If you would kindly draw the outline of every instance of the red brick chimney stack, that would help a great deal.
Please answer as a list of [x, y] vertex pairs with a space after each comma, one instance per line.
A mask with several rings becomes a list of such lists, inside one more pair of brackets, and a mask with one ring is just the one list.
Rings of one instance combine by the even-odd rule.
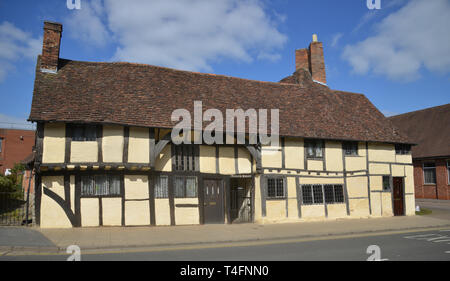
[[60, 45], [62, 33], [62, 24], [53, 22], [45, 21], [44, 24], [44, 31], [43, 46], [41, 60], [41, 71], [56, 73], [58, 69], [58, 65], [60, 49]]
[[311, 42], [308, 49], [302, 49], [296, 50], [296, 71], [302, 68], [308, 70], [311, 74], [314, 81], [326, 84], [326, 73], [325, 68], [323, 47], [323, 43], [317, 41], [317, 35], [313, 34], [313, 42]]

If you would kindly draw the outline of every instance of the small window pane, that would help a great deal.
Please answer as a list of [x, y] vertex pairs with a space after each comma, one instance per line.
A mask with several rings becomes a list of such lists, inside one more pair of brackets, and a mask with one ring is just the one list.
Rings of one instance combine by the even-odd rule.
[[383, 190], [390, 190], [391, 188], [390, 180], [390, 176], [383, 176]]
[[96, 175], [94, 178], [95, 189], [94, 194], [95, 195], [107, 195], [108, 193], [108, 183], [106, 175]]
[[335, 203], [344, 203], [344, 195], [343, 186], [341, 185], [334, 185], [334, 191], [335, 199]]
[[335, 202], [334, 197], [334, 190], [333, 185], [326, 185], [324, 186], [325, 196], [325, 202], [329, 204], [331, 204]]
[[168, 198], [168, 177], [166, 176], [161, 176], [156, 179], [155, 192], [155, 198]]
[[269, 178], [267, 182], [267, 196], [270, 197], [274, 197], [276, 196], [276, 192], [275, 179], [273, 179]]
[[96, 126], [91, 126], [89, 125], [85, 127], [85, 140], [88, 141], [96, 141], [97, 137], [97, 130]]
[[4, 139], [0, 138], [0, 152], [2, 152], [2, 144], [3, 140]]
[[345, 142], [343, 143], [344, 151], [345, 155], [358, 155], [358, 143], [356, 142]]
[[195, 177], [187, 177], [186, 180], [186, 197], [190, 198], [194, 198], [197, 197], [197, 178]]
[[183, 198], [185, 197], [184, 186], [184, 178], [182, 177], [176, 177], [175, 180], [175, 197], [178, 198]]
[[315, 204], [319, 204], [323, 203], [323, 197], [322, 186], [320, 185], [313, 185], [313, 194], [314, 202]]
[[436, 184], [436, 173], [435, 164], [430, 162], [431, 163], [424, 163], [423, 167], [424, 173], [424, 183], [427, 184]]
[[120, 176], [118, 175], [111, 175], [109, 178], [109, 194], [112, 195], [120, 195]]
[[84, 139], [83, 127], [81, 126], [74, 126], [72, 129], [72, 140], [75, 141], [83, 141]]
[[81, 177], [82, 195], [94, 195], [94, 181], [92, 176], [83, 176]]
[[284, 197], [284, 183], [283, 179], [277, 179], [276, 196], [279, 197]]
[[312, 186], [310, 185], [303, 185], [302, 188], [302, 192], [303, 204], [313, 204], [312, 189], [311, 190]]

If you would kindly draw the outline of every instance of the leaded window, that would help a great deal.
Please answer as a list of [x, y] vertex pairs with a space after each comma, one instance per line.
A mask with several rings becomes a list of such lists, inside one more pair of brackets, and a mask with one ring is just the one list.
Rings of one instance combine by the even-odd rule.
[[267, 181], [267, 197], [270, 198], [283, 198], [285, 197], [284, 186], [284, 179], [282, 178], [268, 178]]
[[323, 158], [324, 142], [320, 140], [305, 140], [305, 142], [306, 154], [307, 158]]
[[120, 195], [120, 175], [86, 175], [81, 177], [81, 196], [107, 196]]

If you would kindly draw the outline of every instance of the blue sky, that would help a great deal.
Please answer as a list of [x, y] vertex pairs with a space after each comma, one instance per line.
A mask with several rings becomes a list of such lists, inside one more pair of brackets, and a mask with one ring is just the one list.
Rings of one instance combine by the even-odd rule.
[[324, 46], [328, 85], [333, 89], [364, 93], [378, 109], [387, 115], [398, 114], [444, 104], [450, 102], [450, 0], [381, 0], [381, 9], [368, 10], [366, 0], [337, 1], [333, 0], [218, 0], [185, 0], [81, 0], [81, 10], [69, 10], [65, 0], [0, 0], [0, 127], [10, 127], [12, 123], [24, 123], [29, 114], [32, 96], [36, 58], [42, 49], [43, 20], [60, 21], [64, 27], [60, 56], [67, 59], [91, 61], [130, 61], [265, 81], [278, 81], [295, 71], [294, 49], [307, 48], [315, 32]]

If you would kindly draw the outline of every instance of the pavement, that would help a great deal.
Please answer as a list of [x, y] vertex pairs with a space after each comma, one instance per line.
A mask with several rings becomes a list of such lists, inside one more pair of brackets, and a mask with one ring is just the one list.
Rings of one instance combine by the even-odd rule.
[[[76, 245], [84, 251], [105, 249], [124, 250], [129, 250], [147, 248], [186, 246], [206, 246], [221, 243], [252, 242], [307, 238], [330, 237], [357, 234], [361, 234], [414, 231], [445, 228], [450, 227], [450, 201], [448, 202], [426, 202], [428, 208], [433, 209], [433, 214], [424, 216], [414, 216], [375, 218], [330, 220], [323, 222], [304, 222], [262, 225], [258, 224], [238, 224], [226, 225], [220, 224], [189, 226], [148, 227], [108, 227], [61, 229], [51, 229], [8, 227], [0, 227], [0, 256], [17, 252], [50, 253], [65, 253], [68, 246]], [[423, 203], [419, 202], [415, 204], [424, 207]]]

